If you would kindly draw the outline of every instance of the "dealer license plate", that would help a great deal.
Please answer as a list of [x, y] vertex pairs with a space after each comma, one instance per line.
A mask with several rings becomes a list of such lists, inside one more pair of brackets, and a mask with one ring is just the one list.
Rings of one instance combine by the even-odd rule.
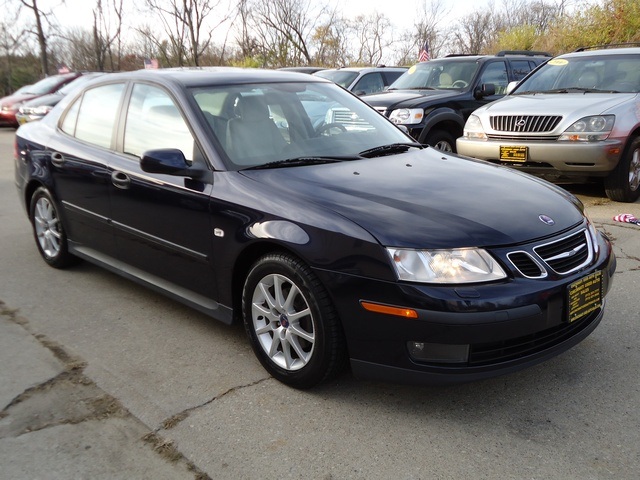
[[568, 321], [572, 322], [584, 317], [602, 306], [602, 271], [597, 271], [569, 285], [568, 290], [568, 302], [569, 306], [568, 313]]
[[528, 147], [524, 146], [500, 146], [500, 160], [504, 161], [513, 162], [517, 162], [522, 163], [527, 161], [528, 153]]

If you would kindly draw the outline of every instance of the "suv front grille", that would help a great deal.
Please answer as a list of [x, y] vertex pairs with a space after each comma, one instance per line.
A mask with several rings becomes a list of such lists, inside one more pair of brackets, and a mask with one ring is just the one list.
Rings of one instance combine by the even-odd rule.
[[516, 115], [512, 116], [502, 115], [500, 116], [490, 116], [490, 122], [491, 128], [496, 131], [513, 132], [551, 132], [563, 118], [560, 116]]

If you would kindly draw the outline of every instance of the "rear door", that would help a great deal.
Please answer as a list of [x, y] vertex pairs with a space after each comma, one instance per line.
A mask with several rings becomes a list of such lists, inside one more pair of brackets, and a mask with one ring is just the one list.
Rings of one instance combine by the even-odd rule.
[[48, 146], [54, 189], [62, 208], [70, 241], [74, 247], [94, 250], [110, 255], [114, 253], [114, 240], [109, 222], [110, 209], [109, 198], [110, 175], [108, 165], [114, 156], [113, 149], [118, 112], [124, 95], [125, 83], [113, 83], [89, 89], [72, 103], [59, 123], [60, 135], [53, 135]]

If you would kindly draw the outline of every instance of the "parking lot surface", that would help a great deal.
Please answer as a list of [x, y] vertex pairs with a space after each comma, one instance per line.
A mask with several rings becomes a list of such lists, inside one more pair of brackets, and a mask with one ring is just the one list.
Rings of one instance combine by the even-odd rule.
[[363, 382], [346, 373], [331, 383], [309, 391], [292, 390], [269, 377], [253, 355], [241, 327], [220, 325], [195, 311], [85, 262], [68, 270], [49, 269], [39, 257], [26, 216], [20, 206], [13, 181], [13, 129], [1, 129], [0, 134], [0, 452], [0, 479], [68, 478], [329, 479], [523, 479], [632, 479], [640, 469], [640, 367], [638, 295], [640, 288], [640, 226], [614, 222], [613, 215], [629, 212], [640, 218], [640, 204], [612, 203], [597, 186], [567, 187], [584, 201], [591, 219], [613, 239], [618, 267], [602, 324], [584, 342], [560, 356], [528, 370], [490, 380], [451, 387], [421, 387]]

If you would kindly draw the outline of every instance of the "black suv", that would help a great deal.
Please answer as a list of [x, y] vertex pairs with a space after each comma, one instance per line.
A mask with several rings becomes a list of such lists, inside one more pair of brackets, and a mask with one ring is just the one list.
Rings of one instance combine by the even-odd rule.
[[453, 55], [438, 59], [419, 63], [413, 66], [390, 86], [387, 91], [361, 97], [368, 103], [395, 123], [406, 127], [411, 135], [421, 143], [430, 145], [441, 150], [455, 152], [455, 140], [462, 135], [465, 121], [476, 108], [505, 96], [508, 82], [521, 80], [533, 69], [550, 58], [549, 53], [526, 51], [502, 51], [495, 55]]

